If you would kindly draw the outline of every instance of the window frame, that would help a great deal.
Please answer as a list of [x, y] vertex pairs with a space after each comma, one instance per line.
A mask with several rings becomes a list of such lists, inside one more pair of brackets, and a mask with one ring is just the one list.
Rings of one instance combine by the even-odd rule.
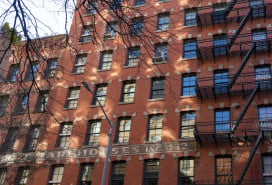
[[254, 29], [256, 30], [252, 30], [251, 35], [252, 33], [252, 37], [251, 39], [254, 44], [255, 42], [255, 51], [258, 52], [262, 52], [268, 50], [269, 46], [268, 45], [268, 39], [267, 30], [265, 29]]
[[[231, 131], [231, 112], [229, 108], [224, 108], [222, 109], [215, 109], [214, 112], [214, 127], [215, 133], [218, 133], [227, 132], [227, 133]], [[217, 118], [220, 118], [218, 117], [222, 118], [221, 120], [217, 120]], [[229, 116], [224, 116], [225, 113], [229, 114], [227, 115]], [[222, 114], [222, 116], [216, 114], [220, 114], [218, 113]], [[228, 118], [228, 120], [225, 119]]]
[[131, 20], [130, 27], [130, 35], [134, 36], [135, 35], [139, 35], [143, 33], [144, 22], [144, 18], [142, 17], [136, 17], [138, 18], [134, 18]]
[[[194, 111], [184, 111], [186, 112], [181, 112], [180, 115], [180, 131], [179, 138], [182, 139], [187, 139], [191, 138], [192, 139], [194, 138], [194, 134], [196, 119], [196, 112]], [[185, 117], [188, 118], [188, 116], [190, 116], [193, 115], [194, 119], [187, 119], [183, 119], [183, 116], [187, 116]], [[187, 131], [188, 130], [186, 134], [189, 136], [185, 137], [183, 135], [184, 127]], [[190, 121], [193, 120], [194, 123], [192, 124], [190, 124]], [[188, 124], [184, 125], [185, 121]], [[192, 135], [190, 138], [190, 134]]]
[[158, 14], [157, 19], [157, 25], [156, 27], [157, 31], [165, 31], [169, 30], [170, 26], [170, 14], [171, 13], [168, 12], [164, 13]]
[[[151, 85], [150, 94], [150, 98], [148, 99], [164, 99], [165, 95], [165, 77], [161, 76], [163, 77], [155, 77], [151, 79]], [[157, 94], [157, 93], [160, 95], [154, 95], [154, 93]], [[160, 86], [158, 87], [154, 88], [156, 87], [153, 86]], [[156, 83], [160, 83], [161, 84], [156, 84]]]
[[[218, 170], [217, 162], [218, 164], [217, 160], [220, 159], [230, 159], [231, 165], [230, 163], [231, 167], [230, 165], [231, 170], [230, 168], [231, 181], [229, 182], [223, 182], [226, 183], [233, 183], [233, 165], [232, 156], [226, 155], [222, 156], [216, 156], [215, 159], [215, 183], [218, 183], [218, 174], [217, 170]], [[222, 176], [226, 177], [229, 175], [219, 175]], [[224, 164], [225, 166], [225, 163]]]
[[228, 49], [227, 50], [228, 39], [226, 34], [221, 34], [219, 35], [214, 35], [213, 38], [213, 55], [216, 57], [224, 56], [227, 55]]
[[93, 31], [93, 27], [91, 26], [83, 26], [82, 29], [80, 37], [80, 39], [79, 39], [81, 43], [85, 44], [86, 43], [90, 43], [92, 39]]
[[6, 81], [10, 83], [13, 83], [17, 81], [18, 74], [20, 69], [20, 64], [11, 64], [9, 68], [9, 71], [6, 78]]
[[[144, 6], [146, 4], [146, 0], [134, 0], [133, 6], [135, 7], [140, 6]], [[143, 3], [138, 3], [141, 2]]]
[[[158, 159], [149, 159], [147, 160], [144, 161], [143, 180], [143, 183], [141, 184], [145, 185], [149, 185], [149, 184], [151, 180], [152, 184], [154, 183], [158, 184], [159, 179], [159, 175], [160, 169], [159, 171], [160, 165], [160, 160]], [[148, 165], [146, 164], [151, 163], [150, 166], [151, 167], [157, 167], [158, 169], [153, 170], [149, 171], [151, 172], [147, 171]], [[153, 162], [156, 163], [157, 161], [158, 165], [156, 165], [156, 166], [152, 164]]]
[[[73, 123], [71, 122], [63, 122], [65, 123], [61, 123], [59, 127], [58, 137], [57, 139], [56, 148], [63, 148], [65, 149], [69, 148], [70, 142], [70, 138], [72, 133], [73, 127]], [[67, 129], [66, 127], [67, 125]], [[63, 145], [65, 146], [62, 146]]]
[[105, 40], [108, 39], [115, 39], [117, 35], [118, 27], [118, 23], [116, 22], [109, 22], [106, 26], [104, 34], [104, 38]]
[[[136, 81], [134, 80], [126, 80], [128, 81], [123, 81], [122, 88], [121, 96], [120, 98], [120, 102], [125, 103], [133, 103], [135, 99], [136, 85]], [[133, 91], [130, 91], [131, 86], [133, 89]]]
[[42, 90], [44, 91], [39, 91], [39, 93], [37, 101], [35, 107], [35, 112], [44, 112], [47, 110], [45, 110], [48, 103], [49, 97], [49, 95], [50, 91], [48, 90]]
[[[88, 146], [97, 146], [99, 143], [99, 139], [101, 131], [101, 126], [102, 120], [96, 119], [94, 120], [89, 120], [88, 122], [86, 135], [85, 140], [85, 144], [83, 145]], [[97, 127], [94, 126], [99, 125], [99, 128]], [[97, 128], [100, 130], [98, 131], [96, 131]], [[97, 132], [94, 132], [95, 131]]]
[[111, 70], [112, 63], [113, 57], [113, 51], [103, 51], [105, 52], [101, 52], [100, 62], [99, 63], [99, 68], [97, 68], [101, 71]]
[[[23, 166], [25, 167], [20, 167], [18, 168], [15, 180], [15, 185], [26, 185], [29, 177], [30, 167], [28, 166]], [[21, 183], [22, 179], [23, 180], [26, 179], [25, 183]], [[27, 172], [27, 177], [25, 174], [25, 169]]]
[[[60, 164], [56, 165], [52, 165], [50, 170], [50, 174], [48, 184], [60, 185], [62, 181], [64, 169], [64, 165]], [[59, 174], [54, 174], [54, 173], [56, 169], [57, 168], [62, 168], [61, 172], [62, 170], [62, 173], [61, 174], [57, 173]], [[61, 180], [60, 181], [56, 181], [52, 178], [54, 178], [54, 175], [59, 176], [61, 176]]]
[[98, 1], [96, 0], [87, 0], [86, 3], [86, 7], [87, 5], [86, 10], [86, 15], [95, 15], [97, 13], [96, 9], [98, 9]]
[[26, 81], [30, 81], [34, 79], [35, 79], [36, 75], [38, 71], [38, 62], [30, 62], [28, 65], [24, 80]]
[[6, 152], [11, 152], [13, 151], [15, 142], [16, 142], [19, 131], [19, 127], [12, 127], [8, 129], [8, 133], [5, 135], [5, 139], [3, 144], [1, 146], [1, 151], [5, 153]]
[[[162, 43], [158, 44], [155, 44], [154, 50], [153, 63], [154, 64], [162, 62], [167, 62], [168, 50], [168, 44], [166, 43]], [[162, 56], [158, 58], [157, 56], [159, 56], [161, 55]], [[159, 54], [160, 52], [160, 55]]]
[[[93, 177], [93, 173], [95, 165], [95, 164], [91, 162], [89, 163], [81, 163], [80, 165], [80, 169], [78, 181], [78, 184], [83, 185], [87, 185], [92, 183]], [[90, 172], [91, 176], [91, 180], [88, 179], [86, 180], [83, 179], [84, 177], [85, 172], [87, 174], [89, 174]], [[87, 167], [87, 165], [89, 170], [90, 168], [90, 171], [87, 171], [85, 167]]]
[[[186, 74], [182, 75], [181, 86], [182, 84], [181, 92], [181, 96], [186, 97], [196, 96], [196, 86], [197, 80], [196, 80], [197, 78], [195, 73], [188, 73], [190, 74]], [[184, 85], [187, 83], [185, 83], [186, 81], [184, 80], [189, 79], [188, 81], [189, 85]], [[195, 81], [191, 82], [192, 80], [190, 79], [194, 78], [194, 80]], [[189, 89], [189, 91], [185, 91], [185, 89]], [[190, 92], [186, 94], [185, 93], [185, 92]], [[190, 84], [193, 83], [192, 85]]]
[[226, 21], [227, 15], [227, 3], [223, 2], [222, 3], [218, 3], [214, 4], [213, 5], [212, 20], [214, 24], [218, 24], [227, 22]]
[[[125, 177], [126, 165], [126, 161], [115, 161], [113, 162], [112, 163], [111, 170], [110, 181], [110, 185], [120, 185], [121, 183], [124, 184]], [[115, 168], [118, 167], [118, 165], [122, 168], [117, 169]], [[115, 174], [116, 169], [117, 171], [118, 172], [120, 173], [116, 173]], [[121, 172], [124, 171], [124, 173]], [[116, 184], [115, 182], [116, 180]]]
[[25, 113], [29, 103], [29, 95], [24, 93], [23, 93], [21, 94], [20, 94], [17, 100], [17, 101], [14, 113], [16, 115], [23, 115]]
[[[163, 114], [152, 114], [148, 116], [147, 134], [146, 141], [149, 142], [161, 142], [162, 138], [163, 119]], [[153, 119], [155, 119], [153, 124], [154, 124], [154, 128], [151, 128], [152, 120]], [[153, 131], [154, 131], [154, 135], [150, 133]], [[156, 139], [153, 139], [154, 138]]]
[[[36, 151], [36, 149], [38, 145], [39, 138], [41, 131], [41, 125], [32, 125], [29, 129], [29, 130], [26, 143], [25, 144], [24, 151]], [[38, 129], [38, 131], [35, 130]], [[34, 143], [34, 147], [33, 145]]]
[[[197, 10], [195, 9], [187, 9], [186, 11], [185, 9], [184, 18], [184, 26], [197, 26]], [[189, 13], [193, 13], [196, 15], [191, 15], [189, 16], [190, 18], [189, 20], [186, 14], [191, 14]], [[195, 18], [191, 18], [191, 17], [195, 16]]]
[[[78, 86], [74, 86], [76, 87], [72, 87], [68, 88], [67, 97], [66, 96], [65, 107], [63, 108], [68, 109], [76, 109], [78, 104], [78, 101], [80, 93], [80, 87]], [[72, 102], [74, 102], [72, 107], [70, 104]]]
[[214, 94], [218, 95], [227, 94], [229, 91], [229, 84], [230, 80], [229, 71], [228, 69], [225, 69], [221, 70], [215, 70], [213, 73], [213, 84]]
[[73, 74], [83, 74], [85, 71], [85, 66], [87, 62], [87, 54], [79, 54], [81, 55], [77, 55], [75, 59], [73, 68], [72, 73]]
[[44, 78], [53, 78], [56, 74], [57, 70], [58, 60], [56, 59], [49, 59], [51, 60], [47, 60], [47, 66], [44, 74]]
[[[93, 97], [92, 105], [95, 106], [99, 106], [99, 104], [97, 100], [99, 100], [100, 104], [103, 106], [105, 105], [107, 92], [108, 87], [107, 83], [99, 83], [101, 84], [96, 84], [95, 87], [95, 97]], [[101, 94], [97, 94], [99, 93], [99, 89], [102, 89], [101, 93], [103, 91], [105, 91], [105, 93]]]
[[9, 99], [9, 95], [4, 95], [0, 96], [0, 117], [5, 115], [6, 109], [8, 105]]
[[[195, 39], [186, 39], [188, 40], [184, 40], [183, 43], [183, 59], [197, 59], [197, 40]], [[193, 48], [195, 49], [190, 49]]]
[[[132, 121], [131, 117], [119, 117], [118, 119], [118, 123], [116, 131], [115, 143], [124, 144], [128, 144], [130, 139], [131, 122]], [[126, 124], [129, 123], [129, 129], [126, 129]], [[123, 129], [120, 128], [123, 127]], [[123, 137], [120, 136], [123, 135]], [[124, 125], [121, 125], [122, 124]]]
[[128, 67], [135, 67], [139, 65], [140, 49], [141, 48], [137, 46], [135, 47], [131, 47], [127, 49], [127, 54], [125, 66]]
[[[195, 158], [191, 157], [183, 157], [185, 158], [181, 158], [179, 159], [178, 170], [178, 185], [189, 184], [191, 184], [189, 181], [189, 183], [185, 180], [188, 180], [188, 178], [193, 178], [193, 182], [192, 183], [193, 185], [195, 178]], [[188, 161], [193, 161], [193, 167], [189, 166], [189, 170], [190, 169], [193, 168], [193, 176], [187, 176], [186, 174], [184, 175], [181, 174], [181, 161]], [[192, 164], [189, 162], [190, 166]], [[187, 168], [188, 166], [185, 165]], [[182, 165], [184, 166], [184, 164]], [[186, 171], [187, 173], [187, 170]]]

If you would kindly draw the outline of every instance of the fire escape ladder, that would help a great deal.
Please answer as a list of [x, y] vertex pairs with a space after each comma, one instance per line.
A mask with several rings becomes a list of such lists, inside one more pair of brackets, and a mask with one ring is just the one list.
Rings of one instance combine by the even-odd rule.
[[233, 135], [235, 132], [235, 131], [239, 125], [243, 117], [247, 111], [256, 94], [259, 88], [259, 84], [257, 83], [247, 102], [245, 106], [243, 108], [238, 118], [233, 126], [232, 131], [232, 137]]
[[248, 51], [246, 55], [243, 59], [241, 63], [236, 72], [229, 83], [229, 90], [231, 90], [231, 89], [235, 83], [242, 71], [244, 67], [249, 59], [255, 48], [255, 44], [253, 44], [251, 48]]
[[248, 159], [241, 173], [237, 182], [237, 185], [240, 185], [242, 182], [244, 177], [251, 162], [254, 156], [260, 142], [262, 138], [262, 132], [260, 132], [256, 141], [251, 151]]
[[238, 27], [233, 35], [230, 40], [228, 44], [228, 49], [230, 49], [235, 41], [242, 30], [251, 14], [251, 10], [252, 11], [250, 8], [240, 23]]

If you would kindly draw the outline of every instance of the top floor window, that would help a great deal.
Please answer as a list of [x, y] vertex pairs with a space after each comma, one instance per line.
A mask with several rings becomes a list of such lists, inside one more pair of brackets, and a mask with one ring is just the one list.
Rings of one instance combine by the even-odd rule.
[[15, 82], [16, 81], [19, 70], [19, 65], [17, 64], [13, 64], [12, 66], [11, 64], [7, 77], [7, 81], [10, 82]]
[[38, 63], [29, 63], [25, 78], [25, 80], [33, 80], [35, 77], [37, 71]]
[[197, 11], [194, 9], [190, 10], [186, 10], [185, 13], [185, 17], [184, 26], [188, 26], [197, 25]]
[[258, 111], [259, 125], [261, 129], [267, 129], [271, 130], [272, 124], [272, 106], [261, 106], [263, 107], [258, 107]]
[[87, 59], [87, 55], [78, 55], [76, 58], [73, 69], [72, 73], [77, 74], [79, 74], [84, 73], [85, 69], [85, 67]]
[[55, 76], [57, 68], [57, 59], [50, 59], [52, 60], [48, 60], [47, 63], [47, 67], [45, 73], [45, 78], [50, 78]]
[[183, 58], [188, 59], [195, 58], [197, 57], [196, 53], [197, 47], [197, 43], [195, 39], [191, 40], [185, 40], [183, 44]]
[[170, 15], [169, 13], [163, 13], [165, 14], [160, 14], [158, 15], [157, 30], [161, 31], [166, 30], [168, 30], [169, 29]]
[[89, 26], [84, 26], [82, 30], [81, 36], [80, 38], [80, 42], [85, 43], [87, 43], [91, 41], [92, 36], [93, 28]]

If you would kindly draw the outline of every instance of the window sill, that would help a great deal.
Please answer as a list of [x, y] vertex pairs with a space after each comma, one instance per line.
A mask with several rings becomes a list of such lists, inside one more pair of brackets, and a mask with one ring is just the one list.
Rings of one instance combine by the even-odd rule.
[[118, 102], [119, 105], [132, 104], [134, 103], [134, 101], [132, 102]]
[[35, 114], [41, 113], [45, 113], [47, 111], [34, 110], [36, 111], [31, 112]]
[[65, 108], [61, 109], [65, 111], [66, 110], [74, 110], [78, 108], [76, 107], [74, 108]]
[[90, 41], [88, 42], [77, 42], [78, 45], [81, 45], [91, 43]]
[[133, 66], [123, 66], [124, 70], [126, 68], [130, 68], [139, 67], [139, 65], [135, 65]]
[[164, 3], [172, 1], [170, 0], [166, 0], [160, 1], [158, 0], [157, 3], [161, 4]]
[[168, 29], [157, 30], [159, 29], [155, 30], [156, 33], [163, 32], [167, 32], [171, 29], [168, 28]]
[[195, 141], [195, 138], [179, 138], [178, 141], [180, 142], [191, 141]]
[[104, 41], [111, 40], [115, 40], [117, 38], [115, 37], [104, 37], [103, 39]]
[[87, 13], [83, 16], [86, 16], [84, 17], [93, 16], [97, 14], [95, 13]]
[[160, 141], [146, 141], [143, 143], [148, 144], [155, 144], [162, 143], [161, 139]]
[[159, 62], [154, 62], [154, 60], [152, 64], [155, 65], [162, 64], [166, 64], [167, 62], [167, 60], [166, 60]]
[[164, 101], [164, 98], [158, 98], [154, 99], [148, 99], [149, 102], [160, 101]]
[[193, 60], [197, 60], [197, 57], [193, 58], [181, 58], [181, 61]]
[[130, 144], [128, 143], [113, 143], [113, 146], [121, 146], [125, 145], [126, 146]]
[[98, 69], [97, 72], [101, 72], [110, 71], [112, 69]]
[[96, 145], [83, 145], [82, 148], [95, 148], [93, 147], [97, 148], [98, 146], [98, 144], [94, 144]]
[[136, 8], [145, 6], [145, 4], [140, 4], [142, 5], [134, 5], [133, 8]]
[[64, 150], [69, 149], [69, 147], [55, 147], [55, 150]]
[[[91, 108], [101, 107], [99, 105], [90, 105], [90, 109]], [[106, 105], [101, 105], [103, 107]]]
[[194, 25], [183, 26], [183, 29], [195, 27], [199, 26], [196, 24]]
[[84, 74], [84, 72], [80, 73], [73, 73], [72, 71], [71, 75], [80, 75]]
[[196, 95], [192, 95], [190, 96], [180, 96], [180, 99], [189, 98], [193, 98], [198, 97]]

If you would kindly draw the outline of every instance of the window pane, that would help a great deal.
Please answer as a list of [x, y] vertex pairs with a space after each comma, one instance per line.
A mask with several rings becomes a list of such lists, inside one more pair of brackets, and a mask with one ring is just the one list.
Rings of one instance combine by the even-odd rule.
[[194, 137], [194, 133], [195, 117], [195, 113], [193, 112], [190, 112], [186, 113], [182, 113], [181, 116], [181, 138], [192, 138]]
[[194, 159], [182, 159], [181, 161], [180, 159], [179, 170], [179, 184], [183, 185], [184, 184], [191, 185], [189, 184], [194, 184]]
[[195, 90], [196, 80], [196, 76], [194, 75], [185, 75], [187, 76], [183, 76], [182, 81], [182, 96], [194, 96], [196, 94]]
[[196, 58], [196, 52], [197, 44], [195, 40], [187, 40], [189, 41], [184, 41], [183, 52], [183, 58], [188, 59], [192, 58]]
[[158, 15], [158, 17], [157, 30], [168, 30], [169, 28], [169, 23], [170, 19], [168, 14], [161, 14], [163, 15]]
[[187, 26], [196, 25], [197, 23], [196, 17], [197, 19], [197, 14], [196, 10], [190, 10], [188, 11], [189, 10], [185, 11], [185, 26]]
[[148, 141], [160, 141], [161, 139], [162, 122], [162, 115], [153, 115], [149, 116], [148, 133]]
[[226, 94], [228, 92], [229, 84], [229, 72], [227, 71], [216, 71], [218, 72], [214, 72], [214, 92], [217, 94]]
[[223, 131], [229, 132], [230, 130], [230, 114], [229, 110], [219, 110], [215, 112], [215, 120], [216, 128], [216, 132], [225, 132]]
[[221, 158], [216, 158], [216, 179], [217, 183], [221, 184], [225, 184], [233, 182], [232, 181], [232, 159], [229, 157], [225, 157]]
[[98, 141], [100, 133], [101, 121], [99, 120], [93, 120], [89, 122], [89, 124], [88, 129], [89, 129], [87, 133], [87, 137], [86, 144], [91, 146], [93, 145], [97, 145], [98, 143]]

